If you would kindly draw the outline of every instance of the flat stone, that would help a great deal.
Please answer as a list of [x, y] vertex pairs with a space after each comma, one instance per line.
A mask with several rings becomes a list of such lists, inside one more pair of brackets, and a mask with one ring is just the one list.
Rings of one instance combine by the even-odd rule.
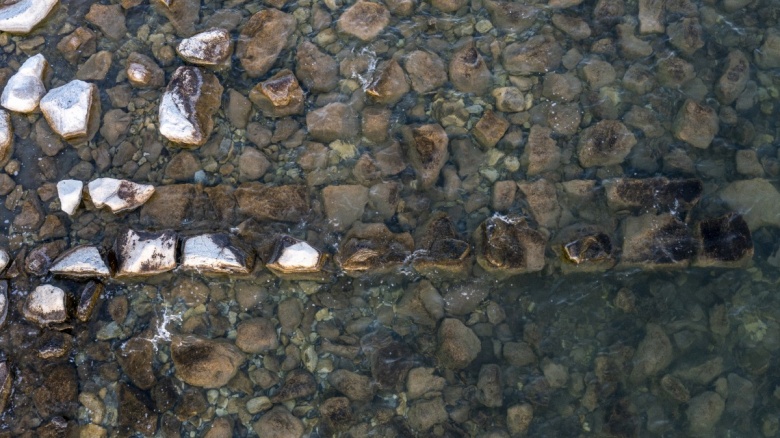
[[608, 270], [616, 265], [616, 260], [613, 241], [609, 234], [599, 227], [585, 224], [576, 224], [561, 230], [555, 237], [551, 245], [554, 250], [564, 262], [561, 266], [563, 274], [578, 272], [596, 272]]
[[679, 268], [688, 266], [695, 253], [695, 244], [688, 226], [668, 213], [657, 215], [651, 213], [636, 217], [629, 217], [625, 219], [623, 230], [623, 246], [620, 267], [639, 267], [647, 269], [656, 268]]
[[304, 110], [304, 95], [296, 77], [289, 69], [283, 69], [267, 80], [260, 83], [250, 91], [249, 98], [263, 113], [267, 117], [272, 117], [276, 118], [299, 114], [303, 114]]
[[94, 3], [90, 8], [89, 12], [86, 14], [85, 19], [99, 28], [102, 33], [107, 37], [115, 41], [119, 41], [125, 37], [127, 30], [124, 13], [119, 4], [105, 5]]
[[339, 64], [333, 57], [323, 52], [314, 44], [308, 41], [304, 41], [297, 47], [296, 54], [296, 76], [307, 89], [312, 92], [326, 92], [332, 90], [338, 85], [339, 75]]
[[242, 321], [237, 327], [235, 342], [237, 347], [245, 352], [253, 354], [267, 352], [272, 352], [278, 348], [279, 341], [274, 322], [266, 318], [253, 318]]
[[450, 81], [456, 89], [464, 93], [473, 93], [477, 95], [485, 94], [489, 89], [492, 83], [492, 74], [488, 68], [486, 63], [474, 44], [470, 43], [454, 53], [449, 65], [449, 77]]
[[110, 276], [110, 271], [96, 246], [78, 246], [67, 251], [59, 256], [53, 263], [49, 270], [53, 274], [69, 277], [80, 278], [103, 277]]
[[542, 270], [545, 264], [544, 253], [547, 241], [547, 237], [539, 231], [528, 226], [524, 218], [513, 216], [504, 217], [494, 216], [483, 222], [474, 232], [475, 244], [478, 264], [488, 272], [506, 275], [514, 275]]
[[288, 40], [297, 27], [296, 19], [291, 15], [272, 8], [268, 8], [255, 13], [247, 22], [242, 29], [236, 48], [236, 55], [240, 60], [242, 66], [250, 77], [256, 77], [261, 76], [270, 70], [283, 50], [288, 47]]
[[310, 213], [309, 197], [305, 186], [298, 185], [268, 186], [254, 182], [241, 184], [235, 191], [235, 197], [239, 213], [257, 220], [266, 221], [298, 222]]
[[203, 145], [211, 135], [214, 126], [213, 115], [219, 110], [223, 88], [219, 83], [217, 77], [196, 67], [182, 66], [177, 69], [172, 76], [160, 103], [159, 112], [160, 133], [172, 142], [193, 146]]
[[369, 188], [358, 185], [340, 185], [325, 187], [322, 192], [325, 213], [330, 225], [336, 230], [346, 230], [356, 221], [360, 220], [364, 212], [365, 206], [368, 201]]
[[493, 148], [501, 139], [503, 137], [510, 125], [504, 118], [490, 110], [486, 110], [481, 118], [474, 126], [472, 130], [472, 134], [477, 141], [485, 148]]
[[25, 319], [42, 327], [63, 322], [67, 320], [66, 292], [59, 288], [51, 285], [41, 285], [28, 295], [25, 301], [23, 312]]
[[61, 210], [72, 216], [80, 204], [82, 198], [83, 182], [76, 180], [62, 180], [57, 183], [57, 190], [59, 198]]
[[106, 206], [114, 213], [123, 211], [136, 209], [142, 205], [151, 197], [155, 190], [154, 186], [139, 184], [129, 181], [110, 178], [99, 178], [88, 183], [88, 192], [92, 202], [97, 209]]
[[509, 1], [487, 1], [484, 5], [490, 15], [492, 24], [497, 28], [510, 33], [522, 33], [531, 27], [535, 22], [539, 10], [537, 6]]
[[726, 267], [731, 268], [744, 267], [752, 260], [754, 253], [754, 247], [749, 227], [741, 215], [735, 213], [731, 213], [720, 217], [702, 220], [696, 225], [695, 234], [699, 240], [699, 245], [696, 257], [694, 261], [694, 266], [703, 267]]
[[101, 283], [94, 281], [90, 281], [82, 288], [79, 294], [79, 299], [76, 311], [77, 319], [82, 322], [87, 322], [89, 321], [101, 295], [105, 287]]
[[198, 22], [201, 9], [201, 0], [150, 0], [150, 5], [163, 15], [166, 16], [173, 26], [178, 36], [182, 37], [186, 37], [195, 33], [195, 26]]
[[468, 274], [473, 261], [470, 244], [459, 236], [454, 225], [447, 215], [443, 213], [436, 213], [421, 229], [421, 234], [415, 239], [418, 243], [412, 262], [413, 269], [425, 277], [463, 276]]
[[510, 74], [527, 75], [538, 73], [544, 73], [556, 69], [561, 63], [563, 54], [563, 50], [559, 43], [550, 37], [546, 37], [541, 35], [536, 35], [522, 42], [517, 42], [507, 45], [502, 54], [502, 60], [504, 67]]
[[623, 123], [615, 120], [602, 120], [581, 132], [577, 149], [579, 161], [583, 167], [608, 166], [622, 163], [637, 143], [635, 136]]
[[244, 354], [235, 346], [227, 342], [202, 338], [190, 335], [175, 335], [171, 343], [171, 354], [177, 376], [187, 384], [204, 388], [219, 388], [226, 385], [236, 374], [239, 368], [245, 359]]
[[608, 206], [614, 212], [623, 211], [664, 213], [669, 212], [682, 217], [697, 204], [703, 192], [704, 188], [702, 181], [697, 179], [676, 179], [670, 180], [663, 177], [638, 179], [628, 178], [614, 178], [603, 181]]
[[347, 9], [339, 18], [337, 25], [340, 31], [364, 41], [371, 41], [384, 30], [389, 23], [390, 19], [390, 13], [386, 7], [382, 4], [365, 1], [359, 1]]
[[9, 364], [7, 360], [3, 360], [0, 364], [0, 412], [5, 412], [13, 387], [13, 375]]
[[331, 142], [337, 140], [343, 140], [357, 136], [360, 128], [358, 117], [354, 110], [345, 103], [335, 102], [314, 110], [306, 112], [306, 123], [309, 134], [313, 139], [325, 142]]
[[26, 34], [30, 32], [35, 26], [45, 19], [58, 2], [58, 0], [22, 0], [0, 8], [0, 31], [13, 33]]
[[266, 438], [301, 438], [304, 433], [304, 427], [303, 422], [292, 414], [283, 406], [277, 406], [259, 418], [259, 420], [253, 424], [252, 428], [258, 436]]
[[230, 236], [226, 234], [206, 234], [200, 236], [190, 237], [185, 240], [182, 258], [182, 268], [193, 270], [203, 273], [228, 274], [248, 274], [251, 270], [253, 258], [243, 249], [231, 242]]
[[0, 105], [7, 109], [15, 112], [28, 113], [35, 111], [38, 107], [42, 97], [46, 94], [46, 90], [43, 81], [49, 66], [48, 62], [41, 53], [26, 60], [19, 69], [8, 81], [0, 97]]
[[148, 276], [170, 271], [176, 268], [176, 248], [177, 244], [176, 235], [173, 231], [153, 232], [138, 232], [128, 229], [125, 233], [120, 235], [116, 241], [114, 250], [117, 257], [118, 266], [116, 277]]
[[96, 85], [79, 80], [74, 80], [60, 87], [51, 90], [40, 100], [40, 107], [43, 114], [53, 131], [65, 139], [72, 142], [83, 141], [89, 141], [98, 130], [100, 117], [99, 93]]
[[178, 44], [176, 50], [179, 56], [186, 62], [198, 65], [207, 66], [229, 66], [231, 57], [233, 52], [232, 39], [230, 33], [224, 29], [211, 29], [184, 39]]
[[300, 278], [306, 276], [317, 275], [321, 273], [325, 258], [324, 254], [306, 242], [294, 238], [290, 236], [283, 235], [278, 238], [272, 255], [266, 265], [271, 271], [280, 276]]
[[691, 99], [687, 99], [679, 111], [674, 121], [673, 130], [675, 138], [679, 140], [684, 141], [694, 147], [703, 149], [708, 148], [717, 133], [719, 129], [719, 122], [717, 114], [714, 109], [706, 105], [701, 104]]
[[404, 62], [404, 67], [410, 78], [412, 87], [417, 93], [422, 94], [434, 91], [445, 84], [448, 80], [446, 66], [443, 60], [436, 54], [420, 50], [415, 50], [407, 55]]
[[100, 51], [89, 57], [79, 68], [76, 74], [76, 79], [86, 81], [90, 80], [97, 81], [101, 81], [105, 79], [112, 64], [112, 52], [108, 51]]

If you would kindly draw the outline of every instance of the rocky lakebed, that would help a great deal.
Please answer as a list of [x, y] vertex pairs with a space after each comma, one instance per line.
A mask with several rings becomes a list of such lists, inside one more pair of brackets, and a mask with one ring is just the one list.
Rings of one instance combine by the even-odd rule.
[[0, 417], [0, 437], [481, 437], [780, 437], [780, 62], [780, 1], [766, 0], [0, 0]]

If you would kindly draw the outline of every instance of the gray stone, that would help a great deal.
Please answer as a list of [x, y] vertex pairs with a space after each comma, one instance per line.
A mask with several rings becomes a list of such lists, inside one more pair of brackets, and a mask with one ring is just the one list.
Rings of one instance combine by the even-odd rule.
[[337, 186], [329, 186], [323, 189], [322, 194], [325, 213], [330, 225], [337, 230], [346, 230], [356, 221], [360, 220], [364, 212], [365, 207], [368, 202], [369, 189], [363, 186], [355, 185], [341, 185]]
[[780, 226], [780, 193], [767, 179], [755, 179], [734, 181], [722, 189], [719, 193], [719, 198], [730, 209], [741, 214], [751, 231], [766, 226]]
[[637, 142], [633, 133], [620, 122], [613, 120], [602, 120], [581, 132], [577, 149], [579, 162], [584, 167], [619, 165], [628, 155]]
[[640, 382], [649, 377], [655, 376], [666, 368], [671, 362], [673, 358], [673, 351], [671, 343], [663, 328], [659, 325], [650, 323], [646, 325], [646, 331], [645, 336], [638, 346], [633, 361], [634, 366], [631, 376], [631, 380], [635, 382]]
[[309, 133], [313, 139], [328, 142], [353, 138], [359, 134], [359, 123], [357, 115], [348, 105], [339, 102], [335, 102], [318, 109], [309, 111], [306, 116], [306, 122]]
[[431, 187], [437, 182], [440, 173], [449, 158], [449, 139], [444, 129], [439, 124], [430, 124], [417, 127], [405, 127], [403, 134], [407, 149], [407, 153], [412, 166], [415, 170], [421, 189], [427, 189]]
[[502, 54], [502, 60], [504, 67], [510, 74], [527, 75], [538, 73], [544, 73], [556, 69], [562, 61], [563, 51], [562, 47], [551, 37], [547, 37], [540, 35], [536, 35], [522, 42], [517, 42], [507, 45]]

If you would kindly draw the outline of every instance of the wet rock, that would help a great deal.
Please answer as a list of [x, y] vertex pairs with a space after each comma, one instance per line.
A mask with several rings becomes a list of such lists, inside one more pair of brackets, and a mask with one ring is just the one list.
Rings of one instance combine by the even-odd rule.
[[257, 353], [272, 352], [277, 349], [279, 343], [275, 325], [271, 320], [264, 318], [255, 318], [243, 321], [237, 326], [235, 343], [238, 348], [245, 352], [255, 354]]
[[732, 182], [719, 192], [719, 198], [732, 210], [741, 214], [751, 231], [766, 226], [780, 226], [780, 194], [777, 190], [768, 180], [757, 178]]
[[560, 102], [569, 102], [578, 98], [582, 91], [582, 83], [574, 74], [568, 73], [564, 74], [554, 73], [547, 73], [544, 77], [542, 94], [549, 99]]
[[368, 402], [373, 398], [375, 391], [370, 379], [367, 377], [345, 369], [338, 369], [328, 374], [328, 382], [338, 391], [354, 402]]
[[746, 413], [750, 412], [754, 405], [755, 401], [755, 385], [749, 380], [742, 377], [735, 373], [729, 373], [727, 377], [728, 381], [728, 397], [726, 401], [726, 411], [733, 413]]
[[105, 79], [108, 72], [111, 67], [112, 61], [112, 53], [108, 51], [100, 51], [89, 57], [79, 68], [76, 74], [76, 79], [87, 81], [91, 80], [96, 81], [101, 81]]
[[319, 408], [320, 416], [324, 421], [326, 428], [330, 435], [338, 431], [347, 429], [354, 421], [353, 415], [349, 400], [344, 397], [331, 397], [322, 402]]
[[501, 374], [501, 370], [499, 366], [495, 364], [482, 365], [479, 372], [477, 384], [477, 398], [481, 404], [487, 407], [500, 407], [503, 403], [503, 384]]
[[133, 51], [128, 57], [126, 63], [126, 74], [131, 85], [140, 88], [157, 88], [164, 86], [164, 72], [152, 59], [145, 55]]
[[407, 392], [406, 392], [408, 400], [413, 400], [424, 396], [428, 394], [442, 391], [445, 386], [445, 378], [433, 375], [435, 368], [414, 368], [409, 371], [407, 378], [406, 386]]
[[297, 47], [296, 54], [296, 75], [306, 89], [312, 92], [327, 92], [333, 90], [338, 84], [339, 66], [335, 59], [329, 55], [319, 50], [316, 45], [308, 41], [304, 41]]
[[577, 149], [579, 161], [583, 167], [608, 166], [622, 163], [637, 142], [633, 134], [621, 122], [613, 120], [603, 120], [586, 129], [581, 133]]
[[342, 140], [356, 136], [359, 132], [359, 124], [357, 116], [353, 110], [346, 104], [335, 102], [307, 113], [306, 118], [307, 128], [311, 137], [316, 140], [327, 142], [331, 142], [337, 140]]
[[100, 106], [99, 93], [96, 85], [79, 80], [74, 80], [63, 86], [50, 90], [40, 101], [40, 109], [53, 131], [71, 143], [78, 143], [91, 140], [97, 131], [100, 123]]
[[502, 59], [504, 67], [510, 74], [525, 75], [529, 75], [537, 73], [544, 73], [548, 71], [556, 69], [560, 64], [563, 56], [563, 50], [559, 44], [552, 38], [539, 35], [536, 35], [523, 42], [517, 42], [507, 45], [502, 54]]
[[84, 245], [75, 247], [60, 255], [53, 263], [49, 270], [53, 274], [67, 277], [80, 278], [103, 277], [110, 276], [110, 271], [104, 261], [96, 246], [88, 246]]
[[82, 322], [88, 322], [90, 319], [96, 305], [104, 289], [103, 285], [94, 281], [90, 281], [82, 288], [79, 294], [79, 299], [76, 311], [77, 319]]
[[46, 90], [43, 81], [49, 67], [48, 63], [42, 54], [38, 54], [26, 60], [15, 74], [9, 79], [0, 96], [0, 104], [5, 108], [12, 111], [24, 113], [31, 113], [37, 109], [42, 98], [46, 94]]
[[674, 121], [673, 131], [676, 138], [698, 148], [708, 148], [718, 131], [719, 127], [718, 116], [714, 109], [696, 102], [691, 99], [687, 99], [679, 111]]
[[420, 400], [414, 403], [409, 409], [407, 416], [409, 424], [413, 429], [419, 433], [423, 433], [438, 424], [443, 423], [449, 419], [449, 415], [446, 409], [442, 397], [438, 396], [427, 400]]
[[626, 218], [623, 225], [623, 248], [620, 266], [625, 267], [662, 268], [686, 267], [695, 253], [695, 245], [688, 227], [670, 214], [665, 213], [660, 215], [648, 214], [637, 217]]
[[467, 0], [432, 0], [431, 5], [435, 8], [443, 12], [454, 13], [468, 4]]
[[683, 383], [677, 378], [671, 375], [667, 374], [660, 381], [661, 388], [667, 396], [680, 403], [687, 403], [690, 399], [690, 393]]
[[329, 186], [323, 189], [323, 203], [326, 216], [331, 226], [337, 230], [346, 230], [356, 221], [360, 220], [364, 212], [364, 208], [368, 201], [368, 195], [369, 189], [363, 186], [357, 185], [341, 185], [339, 186]]
[[54, 415], [62, 414], [75, 411], [77, 406], [78, 388], [78, 378], [75, 367], [69, 364], [60, 363], [42, 368], [40, 373], [41, 379], [38, 384], [33, 393], [32, 398], [38, 413], [44, 418]]
[[542, 227], [550, 229], [556, 228], [561, 215], [561, 209], [559, 204], [555, 187], [552, 183], [544, 179], [540, 179], [533, 182], [522, 182], [518, 183], [519, 190], [523, 194], [535, 221]]
[[196, 67], [182, 66], [177, 69], [172, 76], [160, 103], [159, 111], [160, 133], [172, 142], [195, 146], [203, 145], [211, 135], [214, 125], [213, 116], [220, 107], [223, 88], [215, 76]]
[[36, 196], [33, 195], [22, 204], [21, 212], [14, 218], [13, 224], [23, 230], [31, 231], [36, 230], [39, 228], [43, 221], [43, 213], [39, 202]]
[[696, 51], [704, 46], [703, 34], [703, 30], [699, 22], [698, 18], [689, 18], [685, 17], [669, 25], [666, 32], [669, 38], [669, 42], [687, 56], [693, 55]]
[[525, 97], [518, 87], [500, 87], [493, 90], [491, 94], [496, 100], [496, 110], [504, 112], [519, 112], [527, 109]]
[[0, 110], [0, 165], [5, 165], [10, 159], [13, 154], [13, 128], [10, 116], [6, 111]]
[[[686, 84], [696, 77], [696, 73], [693, 65], [679, 57], [673, 56], [669, 56], [658, 61], [656, 67], [657, 71], [656, 78], [660, 84], [670, 88], [679, 88]], [[637, 84], [641, 88], [646, 88], [650, 86], [649, 80], [643, 79], [638, 79], [643, 84]]]
[[343, 270], [349, 275], [360, 275], [364, 273], [379, 274], [393, 270], [405, 261], [414, 248], [414, 242], [412, 236], [408, 233], [393, 233], [382, 223], [368, 224], [356, 223], [345, 236], [339, 249], [336, 260]]
[[326, 256], [306, 242], [285, 235], [278, 238], [274, 246], [273, 253], [267, 261], [266, 267], [277, 275], [287, 278], [294, 279], [318, 279], [322, 278], [322, 271]]
[[[0, 280], [0, 330], [4, 326], [7, 318], [9, 304], [8, 297], [8, 283], [4, 280]], [[0, 397], [0, 412], [2, 412], [2, 400]], [[0, 376], [0, 382], [2, 382], [2, 376]]]
[[258, 421], [253, 424], [252, 428], [258, 436], [270, 438], [301, 438], [304, 433], [304, 426], [301, 420], [292, 415], [284, 406], [277, 406], [263, 415]]
[[753, 243], [749, 227], [741, 215], [735, 213], [731, 213], [720, 217], [703, 220], [696, 225], [695, 233], [699, 241], [699, 249], [693, 265], [703, 267], [743, 267], [751, 261], [754, 253]]
[[304, 108], [304, 98], [303, 91], [299, 85], [298, 81], [291, 71], [287, 69], [283, 69], [267, 80], [258, 84], [250, 91], [249, 98], [262, 112], [267, 117], [277, 118], [292, 115], [303, 114]]
[[513, 434], [521, 435], [526, 433], [533, 419], [533, 405], [526, 403], [519, 405], [515, 405], [507, 409], [507, 417], [506, 421], [508, 430]]
[[183, 242], [182, 268], [197, 271], [201, 273], [226, 274], [247, 274], [251, 272], [253, 258], [226, 234], [206, 234], [198, 236], [190, 237]]
[[718, 393], [711, 391], [705, 391], [690, 400], [686, 411], [686, 415], [688, 422], [688, 431], [694, 436], [711, 436], [712, 431], [719, 420], [725, 408], [725, 404], [722, 398]]
[[591, 90], [596, 90], [608, 85], [615, 81], [616, 77], [616, 73], [614, 68], [610, 63], [596, 59], [586, 62], [582, 70], [584, 78], [588, 83]]
[[310, 212], [309, 205], [309, 198], [305, 186], [292, 185], [278, 186], [268, 186], [257, 183], [244, 183], [234, 191], [239, 214], [262, 221], [273, 221], [298, 222]]
[[592, 33], [591, 29], [587, 22], [581, 18], [560, 14], [556, 14], [552, 16], [552, 22], [554, 26], [576, 41], [583, 40], [590, 37]]
[[246, 129], [252, 110], [251, 103], [243, 94], [231, 88], [228, 93], [229, 95], [227, 108], [225, 110], [225, 114], [231, 124], [237, 128], [242, 129]]
[[187, 181], [192, 179], [197, 171], [201, 168], [200, 164], [195, 155], [188, 151], [182, 151], [175, 154], [168, 163], [165, 169], [165, 177], [177, 181]]
[[672, 180], [662, 177], [641, 179], [623, 178], [608, 179], [603, 182], [608, 206], [614, 212], [629, 210], [635, 212], [654, 212], [661, 213], [670, 212], [679, 217], [684, 217], [699, 201], [704, 189], [702, 181], [695, 179], [676, 179]]
[[448, 78], [445, 63], [440, 57], [433, 53], [420, 50], [415, 50], [408, 54], [404, 62], [404, 67], [410, 79], [413, 90], [418, 93], [423, 94], [430, 92], [439, 88], [445, 84]]
[[491, 202], [491, 206], [494, 211], [505, 212], [511, 208], [514, 203], [516, 191], [517, 191], [517, 184], [513, 181], [496, 181], [493, 186]]
[[0, 31], [18, 34], [27, 34], [37, 25], [46, 18], [54, 7], [58, 2], [58, 0], [21, 0], [16, 2], [6, 3], [0, 9]]
[[80, 58], [90, 56], [95, 53], [97, 47], [96, 40], [96, 35], [89, 28], [81, 26], [77, 28], [72, 32], [61, 39], [57, 45], [57, 49], [67, 61], [73, 64], [78, 62]]
[[177, 35], [183, 37], [189, 36], [195, 33], [195, 25], [199, 20], [199, 15], [201, 8], [201, 4], [200, 0], [150, 0], [150, 4], [170, 21], [176, 31]]
[[740, 95], [744, 90], [747, 83], [750, 77], [750, 64], [746, 55], [742, 52], [738, 50], [732, 50], [726, 58], [724, 70], [715, 87], [715, 94], [722, 105], [731, 105]]
[[61, 289], [51, 285], [40, 285], [33, 291], [29, 293], [25, 301], [23, 312], [25, 319], [42, 327], [54, 324], [65, 322], [67, 318], [67, 294]]
[[236, 55], [240, 60], [242, 66], [250, 77], [257, 77], [267, 73], [275, 63], [282, 50], [288, 47], [288, 40], [296, 28], [296, 21], [293, 16], [275, 9], [263, 9], [252, 16], [243, 27], [236, 46]]
[[655, 376], [666, 368], [671, 362], [673, 358], [673, 351], [671, 343], [668, 337], [661, 326], [651, 323], [646, 325], [645, 336], [638, 346], [633, 359], [633, 369], [631, 375], [631, 380], [635, 382], [640, 382], [649, 377]]
[[289, 372], [286, 377], [284, 382], [278, 393], [274, 395], [271, 400], [275, 403], [282, 403], [288, 401], [307, 397], [317, 392], [317, 384], [312, 374], [304, 370], [298, 369]]
[[211, 29], [192, 36], [181, 41], [176, 48], [178, 55], [186, 62], [193, 64], [204, 66], [229, 66], [233, 50], [232, 39], [230, 33], [224, 29]]
[[760, 68], [767, 69], [780, 68], [780, 33], [775, 30], [768, 29], [765, 31], [763, 43], [754, 53], [755, 62]]
[[417, 324], [434, 327], [438, 324], [438, 321], [444, 317], [444, 301], [439, 293], [428, 280], [424, 280], [407, 289], [404, 295], [397, 304], [396, 311], [398, 315], [408, 317]]
[[438, 330], [438, 346], [436, 355], [441, 366], [456, 370], [465, 368], [476, 358], [481, 350], [481, 344], [479, 339], [470, 328], [466, 327], [460, 320], [452, 318], [443, 320]]
[[112, 5], [93, 4], [85, 17], [87, 21], [97, 26], [104, 35], [109, 38], [116, 41], [120, 40], [125, 37], [127, 30], [124, 13], [120, 5], [116, 4]]
[[136, 209], [142, 205], [151, 197], [155, 190], [153, 186], [139, 184], [129, 181], [110, 178], [99, 178], [88, 183], [88, 191], [91, 201], [97, 209], [106, 206], [114, 213], [123, 211]]
[[378, 67], [374, 76], [366, 89], [366, 93], [372, 100], [378, 104], [387, 105], [395, 104], [402, 99], [404, 95], [410, 91], [409, 82], [403, 70], [396, 60], [390, 60], [384, 62]]
[[157, 429], [158, 416], [154, 411], [153, 405], [148, 395], [124, 383], [120, 383], [118, 390], [119, 405], [117, 422], [120, 433], [130, 435], [136, 432], [148, 437], [154, 436]]
[[7, 251], [0, 249], [0, 273], [2, 273], [8, 265], [10, 261], [10, 256]]
[[587, 225], [574, 225], [564, 229], [555, 237], [552, 245], [553, 249], [566, 263], [562, 264], [563, 273], [603, 271], [612, 268], [616, 262], [612, 238], [599, 227]]
[[233, 436], [233, 428], [231, 420], [227, 417], [218, 417], [212, 421], [203, 438], [229, 438]]
[[528, 29], [533, 25], [539, 11], [536, 6], [507, 1], [488, 1], [483, 4], [490, 15], [492, 24], [497, 28], [508, 33], [521, 33]]
[[[190, 184], [176, 184], [174, 185], [165, 185], [155, 188], [155, 192], [143, 206], [140, 212], [140, 220], [143, 225], [159, 228], [174, 228], [179, 227], [192, 217], [192, 201], [198, 197], [198, 192], [195, 186]], [[232, 209], [235, 200], [231, 196], [230, 201], [231, 203], [228, 209]], [[221, 192], [219, 188], [213, 188], [212, 190]]]
[[477, 95], [481, 95], [486, 93], [492, 84], [492, 74], [485, 63], [484, 59], [472, 42], [466, 45], [462, 48], [453, 54], [452, 58], [449, 65], [449, 77], [450, 81], [457, 90], [466, 93], [473, 93]]
[[557, 169], [561, 163], [561, 150], [557, 143], [552, 137], [552, 130], [538, 125], [532, 125], [526, 146], [523, 153], [522, 161], [527, 163], [527, 172], [529, 176], [534, 176], [549, 171]]
[[7, 360], [0, 361], [0, 412], [5, 412], [13, 387], [13, 375], [10, 368], [10, 365]]
[[665, 12], [664, 8], [665, 0], [639, 0], [639, 12], [638, 16], [640, 29], [640, 34], [665, 33], [665, 26], [663, 21]]
[[239, 179], [242, 181], [247, 181], [258, 180], [263, 177], [271, 166], [271, 164], [264, 154], [255, 148], [246, 147], [243, 151], [239, 158]]
[[427, 189], [431, 187], [437, 182], [441, 170], [446, 163], [449, 157], [448, 145], [449, 141], [448, 136], [440, 124], [430, 124], [417, 127], [405, 127], [403, 133], [410, 162], [416, 173], [421, 189]]
[[501, 117], [490, 110], [486, 110], [480, 120], [477, 122], [472, 130], [472, 134], [477, 141], [485, 148], [492, 148], [501, 140], [510, 125], [503, 117]]
[[120, 141], [124, 139], [129, 127], [133, 120], [131, 115], [119, 109], [114, 109], [107, 111], [103, 118], [103, 125], [100, 130], [101, 136], [107, 141], [110, 146], [116, 146], [120, 144]]
[[469, 243], [461, 239], [449, 218], [444, 213], [438, 213], [433, 215], [425, 225], [419, 229], [424, 231], [417, 237], [418, 249], [415, 253], [412, 262], [413, 268], [422, 275], [431, 277], [452, 276], [463, 276], [468, 274], [472, 263], [471, 248]]
[[128, 376], [134, 385], [143, 390], [149, 390], [155, 385], [156, 381], [153, 368], [155, 347], [151, 341], [140, 334], [128, 340], [120, 346], [117, 352], [117, 360], [125, 374]]
[[53, 259], [55, 259], [64, 249], [66, 245], [63, 240], [57, 240], [37, 247], [31, 251], [26, 257], [24, 261], [24, 268], [27, 273], [39, 276], [45, 275], [48, 271]]
[[114, 250], [116, 254], [118, 266], [116, 277], [126, 277], [147, 276], [169, 271], [176, 268], [176, 235], [173, 231], [153, 232], [139, 232], [129, 229], [117, 238]]
[[231, 344], [217, 340], [206, 339], [190, 335], [176, 335], [172, 338], [171, 347], [171, 354], [177, 376], [187, 384], [204, 388], [219, 388], [224, 386], [234, 377], [245, 358], [244, 354], [237, 348]]
[[366, 1], [359, 1], [347, 9], [339, 18], [337, 25], [339, 31], [355, 37], [363, 41], [371, 41], [384, 30], [389, 23], [390, 19], [390, 13], [383, 4]]
[[633, 105], [630, 111], [625, 114], [623, 121], [629, 126], [633, 128], [640, 129], [647, 138], [657, 138], [661, 136], [666, 132], [659, 122], [654, 112], [650, 109]]
[[540, 271], [545, 265], [544, 254], [547, 238], [540, 232], [529, 227], [523, 218], [514, 216], [504, 217], [494, 216], [486, 220], [475, 230], [474, 237], [478, 264], [488, 272], [510, 275]]

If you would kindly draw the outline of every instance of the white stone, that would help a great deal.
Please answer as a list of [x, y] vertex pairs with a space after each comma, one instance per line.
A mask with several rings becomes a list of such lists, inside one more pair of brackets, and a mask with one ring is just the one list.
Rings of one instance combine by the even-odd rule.
[[224, 29], [212, 29], [182, 40], [177, 47], [177, 52], [181, 58], [190, 63], [198, 65], [208, 66], [212, 66], [229, 64], [230, 58], [232, 54], [231, 39], [230, 33]]
[[172, 76], [161, 99], [158, 113], [159, 127], [160, 134], [173, 142], [193, 146], [199, 146], [204, 144], [212, 133], [214, 126], [213, 115], [218, 110], [223, 88], [214, 74], [202, 71], [199, 67], [189, 66], [182, 66], [177, 69]]
[[280, 255], [276, 262], [280, 267], [292, 270], [308, 270], [315, 269], [319, 266], [320, 252], [305, 242], [299, 242], [285, 248]]
[[13, 138], [13, 130], [9, 113], [3, 110], [0, 110], [0, 162], [3, 162], [10, 154]]
[[54, 323], [59, 323], [63, 322], [67, 319], [66, 302], [66, 293], [61, 289], [51, 285], [41, 285], [28, 295], [23, 310], [24, 317], [28, 320], [42, 326]]
[[8, 81], [0, 97], [0, 105], [9, 110], [22, 113], [30, 113], [35, 111], [38, 107], [42, 97], [47, 93], [43, 81], [44, 75], [48, 67], [48, 63], [42, 54], [37, 54], [24, 62], [17, 72]]
[[53, 263], [50, 272], [56, 275], [79, 278], [90, 277], [105, 277], [110, 275], [110, 271], [99, 252], [96, 246], [78, 246], [60, 255]]
[[2, 328], [6, 320], [8, 311], [8, 294], [7, 296], [8, 284], [6, 280], [0, 280], [0, 328]]
[[113, 179], [114, 178], [99, 178], [88, 183], [88, 191], [93, 204], [98, 208], [108, 206], [113, 213], [134, 209], [142, 205], [151, 197], [154, 192], [154, 186], [134, 183], [130, 181]]
[[119, 267], [115, 277], [149, 276], [173, 270], [176, 266], [176, 234], [172, 231], [166, 231], [158, 233], [140, 232], [128, 230], [117, 239], [115, 251], [117, 255]]
[[5, 269], [10, 261], [10, 257], [7, 251], [0, 249], [0, 274]]
[[59, 0], [20, 0], [18, 2], [0, 9], [0, 31], [25, 34], [29, 32], [48, 15]]
[[66, 139], [71, 139], [87, 135], [89, 130], [90, 111], [93, 99], [98, 98], [96, 85], [79, 80], [74, 80], [62, 86], [51, 90], [40, 100], [40, 108], [53, 131]]
[[60, 208], [69, 215], [73, 215], [80, 203], [82, 199], [83, 182], [76, 180], [62, 180], [57, 183], [57, 189], [60, 202]]
[[207, 234], [188, 238], [184, 243], [182, 266], [184, 268], [210, 273], [235, 273], [248, 274], [250, 270], [248, 259], [245, 252], [231, 244], [229, 236], [222, 234]]

